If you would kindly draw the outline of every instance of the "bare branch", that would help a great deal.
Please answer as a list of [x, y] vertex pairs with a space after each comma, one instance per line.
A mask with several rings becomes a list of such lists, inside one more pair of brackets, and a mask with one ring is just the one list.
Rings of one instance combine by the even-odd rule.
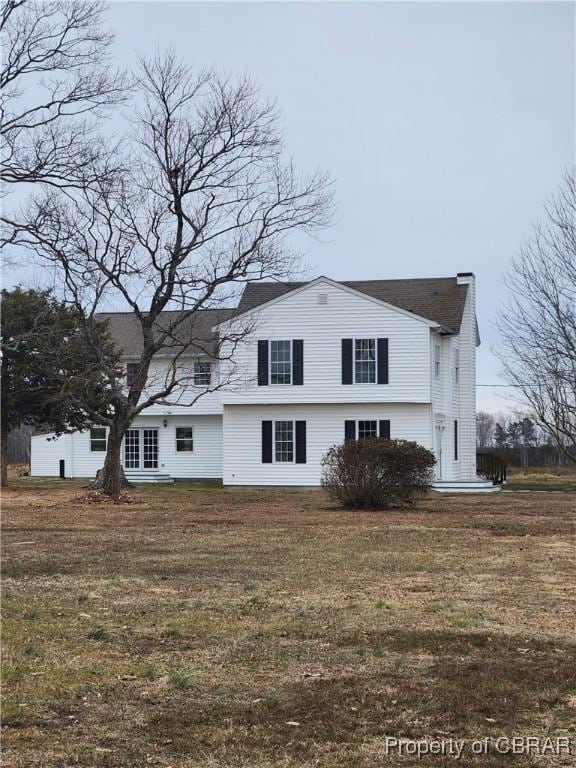
[[535, 228], [532, 238], [526, 243], [506, 276], [506, 283], [512, 294], [512, 299], [499, 318], [499, 328], [504, 342], [500, 355], [508, 381], [513, 384], [533, 413], [538, 424], [571, 459], [576, 460], [576, 174], [573, 169], [566, 174], [564, 188], [546, 207], [548, 221], [546, 225]]
[[94, 161], [107, 149], [96, 137], [95, 128], [107, 109], [124, 100], [126, 83], [124, 75], [113, 70], [109, 64], [109, 50], [113, 37], [103, 26], [106, 5], [100, 0], [83, 0], [79, 2], [64, 0], [7, 0], [2, 5], [0, 20], [3, 53], [0, 70], [0, 135], [2, 142], [0, 173], [4, 185], [28, 183], [45, 183], [53, 186], [82, 185], [90, 182], [90, 173], [103, 167]]
[[[129, 389], [115, 399], [109, 454], [117, 453], [124, 432], [137, 414], [157, 403], [191, 406], [204, 394], [234, 385], [233, 351], [252, 331], [251, 323], [236, 323], [234, 329], [222, 330], [217, 344], [211, 328], [231, 313], [221, 312], [247, 280], [288, 278], [296, 268], [297, 255], [289, 246], [290, 233], [313, 233], [329, 223], [332, 201], [331, 182], [321, 171], [300, 177], [293, 164], [284, 162], [277, 107], [261, 99], [255, 86], [247, 78], [236, 82], [221, 79], [216, 72], [193, 73], [172, 54], [141, 63], [132, 132], [120, 174], [94, 174], [94, 183], [36, 199], [29, 207], [27, 220], [20, 225], [14, 241], [59, 270], [63, 296], [91, 318], [107, 303], [130, 310], [142, 345], [137, 360], [138, 372]], [[192, 361], [199, 356], [225, 365], [209, 386], [199, 389], [194, 383]], [[115, 474], [108, 456], [105, 470]]]

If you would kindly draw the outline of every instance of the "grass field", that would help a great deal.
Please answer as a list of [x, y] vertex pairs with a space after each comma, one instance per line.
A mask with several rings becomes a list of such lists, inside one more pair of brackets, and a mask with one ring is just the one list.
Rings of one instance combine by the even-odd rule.
[[576, 492], [576, 467], [572, 466], [552, 469], [541, 467], [523, 469], [519, 468], [510, 469], [508, 473], [508, 481], [505, 486], [506, 490], [557, 491]]
[[[573, 766], [576, 761], [576, 552], [576, 495], [505, 493], [489, 496], [431, 496], [412, 511], [358, 514], [335, 509], [320, 492], [236, 491], [188, 486], [137, 488], [131, 504], [93, 504], [78, 483], [19, 480], [3, 496], [3, 536], [4, 682], [3, 765], [17, 768], [62, 768], [69, 766], [207, 768], [238, 766], [254, 768], [364, 768], [380, 766]], [[513, 757], [495, 752], [474, 757], [466, 750], [461, 762], [442, 754], [422, 759], [385, 754], [385, 736], [465, 740], [468, 751], [472, 739], [523, 736], [570, 736], [573, 754]]]

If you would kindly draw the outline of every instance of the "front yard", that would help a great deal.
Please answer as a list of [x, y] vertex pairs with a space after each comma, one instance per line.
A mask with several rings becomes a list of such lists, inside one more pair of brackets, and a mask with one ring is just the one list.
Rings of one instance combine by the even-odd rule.
[[[320, 492], [239, 492], [191, 486], [141, 487], [133, 492], [134, 503], [116, 506], [89, 503], [80, 484], [21, 480], [4, 494], [3, 584], [4, 765], [22, 768], [75, 766], [205, 768], [240, 766], [255, 768], [342, 768], [378, 766], [507, 766], [574, 765], [576, 750], [576, 551], [576, 496], [570, 493], [446, 497], [433, 494], [414, 511], [375, 514], [336, 511]], [[571, 736], [573, 754], [511, 757], [491, 748], [488, 755], [465, 754], [459, 764], [449, 755], [401, 757], [385, 750], [385, 736], [419, 739], [464, 740], [526, 736]]]

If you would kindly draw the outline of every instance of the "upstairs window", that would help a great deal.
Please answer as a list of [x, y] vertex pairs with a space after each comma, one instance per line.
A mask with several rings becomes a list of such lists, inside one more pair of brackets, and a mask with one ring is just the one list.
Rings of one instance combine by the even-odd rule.
[[90, 452], [106, 452], [106, 427], [92, 427], [90, 430]]
[[376, 383], [376, 339], [355, 339], [354, 344], [354, 377], [355, 383]]
[[270, 384], [291, 384], [292, 380], [292, 344], [290, 340], [283, 340], [279, 341], [273, 340], [270, 343]]
[[132, 387], [138, 373], [139, 369], [139, 363], [127, 363], [126, 368], [126, 383], [128, 388]]
[[460, 373], [460, 360], [459, 349], [454, 349], [454, 383], [457, 384], [459, 383]]
[[193, 375], [194, 384], [200, 386], [209, 386], [211, 382], [211, 365], [210, 361], [203, 361], [197, 360], [194, 364], [194, 377]]
[[433, 364], [434, 378], [438, 379], [440, 378], [441, 358], [441, 349], [440, 344], [436, 343], [434, 345], [434, 362]]
[[176, 427], [176, 452], [193, 452], [193, 427]]

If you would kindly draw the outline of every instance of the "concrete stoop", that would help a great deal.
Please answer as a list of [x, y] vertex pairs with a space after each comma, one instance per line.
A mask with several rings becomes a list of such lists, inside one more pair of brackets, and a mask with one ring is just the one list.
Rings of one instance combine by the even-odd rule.
[[494, 485], [490, 480], [479, 480], [470, 481], [434, 481], [433, 486], [433, 490], [443, 493], [491, 493], [498, 492], [502, 489], [500, 485]]
[[132, 483], [160, 483], [169, 484], [174, 483], [174, 479], [170, 475], [156, 472], [135, 472], [125, 471], [125, 475], [128, 481]]

